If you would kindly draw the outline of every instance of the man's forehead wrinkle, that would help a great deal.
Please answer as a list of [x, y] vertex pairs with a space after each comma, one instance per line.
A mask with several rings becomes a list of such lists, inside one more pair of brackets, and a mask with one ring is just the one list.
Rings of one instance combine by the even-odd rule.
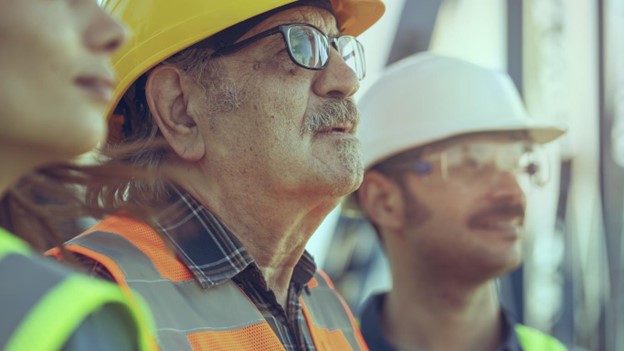
[[331, 36], [335, 36], [339, 35], [335, 17], [330, 13], [326, 10], [317, 8], [303, 7], [299, 14], [301, 18], [302, 23], [308, 23], [313, 25], [317, 27], [327, 34]]

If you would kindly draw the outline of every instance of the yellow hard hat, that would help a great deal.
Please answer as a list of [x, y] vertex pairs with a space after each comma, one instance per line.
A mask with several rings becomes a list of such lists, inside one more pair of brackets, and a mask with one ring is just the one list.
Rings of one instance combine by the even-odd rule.
[[[113, 59], [113, 64], [117, 73], [119, 81], [114, 93], [114, 98], [107, 115], [111, 112], [131, 84], [149, 69], [172, 55], [225, 29], [255, 16], [299, 0], [185, 0], [181, 1], [163, 0], [103, 0], [102, 7], [128, 25], [132, 33], [130, 40]], [[357, 36], [377, 21], [384, 14], [385, 7], [381, 0], [330, 0], [333, 9], [338, 22], [341, 33]]]

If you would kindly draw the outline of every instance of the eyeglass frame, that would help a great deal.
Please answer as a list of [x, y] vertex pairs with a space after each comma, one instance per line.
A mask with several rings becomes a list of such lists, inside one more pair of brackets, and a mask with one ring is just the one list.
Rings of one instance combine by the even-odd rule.
[[[241, 41], [219, 47], [209, 56], [213, 58], [234, 53], [255, 42], [267, 37], [278, 33], [282, 33], [282, 38], [284, 42], [291, 61], [297, 65], [303, 68], [316, 71], [325, 69], [329, 62], [331, 55], [331, 51], [330, 47], [332, 47], [340, 54], [337, 43], [338, 40], [344, 37], [348, 37], [355, 41], [364, 56], [364, 48], [360, 41], [355, 37], [350, 35], [329, 36], [316, 26], [306, 23], [291, 23], [276, 26], [254, 35]], [[295, 26], [302, 26], [309, 27], [319, 32], [329, 42], [327, 60], [321, 67], [309, 67], [299, 62], [294, 58], [288, 37], [287, 32], [290, 28]], [[365, 62], [362, 58], [363, 68], [362, 77], [358, 77], [358, 80], [362, 80], [366, 75], [366, 67]], [[357, 72], [353, 69], [352, 69], [356, 75], [357, 77]], [[341, 54], [341, 58], [345, 58]]]

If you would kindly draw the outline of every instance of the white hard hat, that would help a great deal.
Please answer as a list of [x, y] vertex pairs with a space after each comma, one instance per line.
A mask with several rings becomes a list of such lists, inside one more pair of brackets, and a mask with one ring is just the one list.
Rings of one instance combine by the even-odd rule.
[[362, 143], [364, 163], [367, 169], [381, 161], [404, 151], [448, 138], [468, 134], [482, 132], [499, 132], [526, 131], [529, 138], [538, 143], [546, 143], [562, 135], [566, 130], [556, 125], [530, 119], [513, 84], [508, 76], [458, 59], [438, 56], [430, 53], [421, 53], [400, 61], [390, 66], [359, 101], [362, 119], [357, 133]]

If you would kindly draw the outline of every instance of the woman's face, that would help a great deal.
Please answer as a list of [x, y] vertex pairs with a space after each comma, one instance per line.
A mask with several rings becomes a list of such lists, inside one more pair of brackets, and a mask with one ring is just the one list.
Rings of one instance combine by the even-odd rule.
[[0, 148], [22, 152], [26, 151], [45, 160], [62, 160], [88, 151], [104, 138], [106, 133], [105, 110], [111, 99], [114, 80], [114, 75], [109, 62], [110, 57], [126, 39], [125, 29], [101, 9], [95, 0], [0, 0], [0, 124]]

